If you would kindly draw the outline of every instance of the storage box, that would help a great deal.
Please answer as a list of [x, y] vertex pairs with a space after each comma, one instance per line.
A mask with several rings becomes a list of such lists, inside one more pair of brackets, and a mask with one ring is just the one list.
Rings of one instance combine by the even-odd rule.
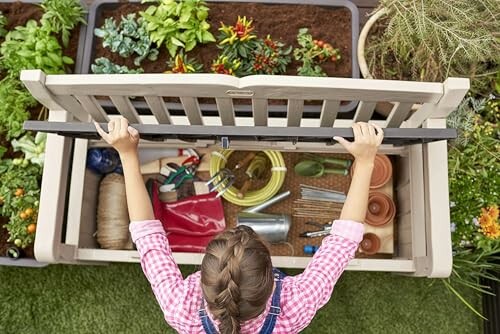
[[[445, 117], [455, 108], [468, 90], [468, 79], [450, 78], [444, 83], [430, 83], [334, 78], [315, 78], [272, 76], [253, 76], [240, 79], [222, 75], [205, 74], [179, 75], [45, 75], [39, 71], [23, 71], [22, 80], [35, 97], [51, 110], [48, 122], [27, 122], [25, 128], [51, 132], [48, 139], [37, 234], [35, 244], [35, 256], [41, 261], [70, 263], [123, 262], [139, 262], [137, 252], [98, 249], [93, 236], [95, 229], [95, 197], [98, 179], [85, 170], [86, 151], [90, 147], [103, 145], [101, 141], [88, 140], [98, 138], [93, 125], [88, 122], [91, 116], [99, 122], [106, 122], [114, 116], [104, 112], [95, 99], [95, 95], [108, 95], [120, 113], [147, 139], [154, 139], [159, 142], [140, 142], [140, 150], [161, 147], [220, 147], [221, 142], [233, 149], [251, 150], [272, 149], [288, 152], [321, 152], [346, 153], [339, 145], [332, 145], [335, 134], [352, 140], [351, 123], [359, 121], [370, 121], [385, 127], [385, 139], [379, 153], [391, 155], [396, 163], [394, 182], [397, 205], [395, 254], [389, 259], [358, 258], [351, 261], [347, 270], [389, 271], [418, 276], [445, 277], [450, 274], [452, 262], [448, 194], [447, 161], [447, 145], [444, 139], [453, 137], [454, 132], [446, 128]], [[253, 117], [234, 117], [232, 99], [243, 95], [252, 96]], [[273, 265], [280, 267], [305, 268], [311, 257], [293, 256], [273, 256]], [[288, 99], [287, 115], [283, 118], [268, 118], [267, 98]], [[352, 119], [336, 119], [340, 99], [362, 99]], [[217, 100], [220, 116], [206, 117], [200, 114], [197, 97], [211, 97]], [[309, 99], [324, 100], [321, 115], [314, 119], [302, 119], [303, 101]], [[180, 96], [187, 116], [171, 117], [161, 96]], [[387, 120], [371, 120], [376, 101], [397, 102]], [[151, 116], [139, 116], [128, 98], [132, 96], [145, 96], [151, 111]], [[200, 264], [203, 254], [174, 253], [178, 264]], [[422, 107], [410, 115], [410, 108], [416, 102], [423, 103]]]

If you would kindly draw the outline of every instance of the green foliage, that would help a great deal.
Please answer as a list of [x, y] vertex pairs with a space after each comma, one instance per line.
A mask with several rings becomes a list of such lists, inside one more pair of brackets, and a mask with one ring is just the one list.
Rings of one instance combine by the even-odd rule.
[[91, 64], [91, 69], [94, 74], [136, 74], [143, 73], [143, 69], [140, 68], [136, 69], [130, 69], [125, 66], [121, 66], [112, 62], [108, 58], [102, 57], [95, 60], [95, 64]]
[[[424, 1], [402, 0], [381, 0], [379, 9], [386, 10], [386, 17], [383, 21], [385, 29], [383, 36], [367, 48], [366, 52], [372, 73], [377, 68], [385, 68], [387, 59], [394, 58], [400, 71], [404, 71], [404, 77], [424, 81], [443, 81], [450, 76], [466, 76], [472, 78], [472, 88], [474, 92], [481, 92], [484, 97], [490, 89], [490, 82], [500, 68], [500, 40], [498, 36], [500, 5], [499, 0], [428, 0]], [[384, 71], [381, 78], [392, 78], [391, 72]]]
[[301, 28], [297, 36], [297, 41], [301, 48], [294, 49], [294, 54], [295, 60], [302, 62], [302, 64], [297, 70], [299, 76], [328, 76], [319, 65], [329, 60], [335, 62], [342, 58], [338, 49], [333, 48], [331, 44], [322, 41], [314, 40], [311, 34], [309, 34], [307, 28]]
[[45, 155], [45, 148], [47, 133], [39, 132], [34, 137], [29, 133], [28, 133], [18, 140], [14, 139], [11, 143], [14, 151], [20, 151], [24, 154], [25, 160], [33, 164], [37, 164], [43, 167]]
[[79, 23], [86, 24], [84, 17], [85, 11], [79, 0], [43, 0], [40, 6], [44, 9], [44, 13], [41, 19], [41, 24], [49, 30], [57, 34], [61, 34], [62, 41], [64, 46], [67, 47], [69, 43], [70, 34], [74, 27]]
[[20, 71], [24, 69], [40, 69], [49, 74], [64, 74], [66, 65], [74, 63], [72, 59], [63, 55], [61, 47], [56, 37], [52, 36], [50, 31], [39, 25], [34, 20], [30, 20], [25, 26], [20, 26], [9, 32], [6, 37], [0, 48], [1, 57], [0, 62], [1, 67], [7, 70], [10, 76], [19, 77]]
[[8, 140], [20, 136], [24, 131], [22, 127], [25, 120], [29, 118], [28, 108], [36, 106], [37, 102], [25, 88], [19, 80], [15, 78], [5, 77], [0, 83], [0, 134], [4, 134]]
[[156, 61], [159, 53], [158, 49], [154, 48], [151, 40], [146, 29], [147, 24], [143, 18], [135, 19], [135, 12], [122, 18], [120, 23], [117, 27], [116, 21], [112, 18], [107, 18], [103, 26], [99, 29], [94, 30], [95, 35], [103, 39], [103, 46], [111, 49], [112, 52], [116, 52], [121, 56], [126, 58], [135, 53], [139, 56], [134, 59], [134, 63], [137, 67], [146, 58], [152, 61]]
[[7, 19], [0, 10], [0, 38], [3, 38], [7, 33], [7, 31], [5, 27], [7, 24]]
[[[35, 233], [28, 233], [27, 226], [37, 222], [37, 215], [39, 204], [40, 188], [39, 184], [42, 172], [40, 165], [30, 164], [27, 160], [19, 159], [22, 161], [10, 160], [4, 160], [0, 161], [0, 197], [2, 205], [0, 207], [0, 215], [9, 217], [9, 221], [5, 226], [10, 235], [8, 241], [12, 242], [17, 239], [21, 240], [20, 246], [23, 248], [34, 242]], [[20, 215], [28, 209], [32, 209], [32, 214], [28, 216]], [[22, 195], [18, 193], [19, 189], [22, 189]]]
[[[449, 115], [447, 122], [449, 127], [457, 127], [459, 134], [458, 139], [450, 143], [448, 160], [449, 170], [450, 212], [452, 236], [452, 244], [454, 252], [453, 269], [451, 277], [443, 281], [446, 287], [477, 315], [483, 317], [460, 293], [457, 288], [461, 286], [469, 287], [481, 293], [491, 293], [486, 286], [481, 285], [481, 278], [498, 279], [500, 272], [499, 256], [500, 250], [500, 238], [496, 237], [491, 233], [494, 227], [486, 234], [483, 228], [486, 221], [486, 213], [496, 210], [485, 210], [499, 204], [500, 193], [500, 130], [498, 126], [500, 122], [499, 101], [492, 96], [488, 99], [475, 99], [471, 97], [464, 99], [456, 111]], [[498, 229], [498, 223], [491, 217], [490, 223]]]
[[285, 43], [274, 41], [269, 34], [265, 39], [258, 40], [257, 47], [253, 52], [252, 71], [257, 74], [285, 74], [287, 65], [292, 61], [290, 55], [292, 50], [292, 46], [285, 48]]
[[210, 26], [206, 21], [209, 9], [203, 0], [142, 0], [143, 4], [152, 2], [157, 5], [151, 5], [146, 11], [139, 13], [147, 21], [147, 30], [152, 41], [156, 43], [158, 46], [165, 45], [171, 57], [176, 55], [178, 48], [182, 48], [187, 52], [193, 49], [199, 43], [204, 43], [215, 42], [215, 39], [209, 31]]
[[[478, 247], [486, 237], [478, 231], [480, 209], [499, 203], [500, 193], [500, 134], [498, 112], [490, 110], [499, 100], [476, 100], [472, 98], [466, 98], [456, 112], [449, 116], [448, 123], [449, 127], [457, 127], [459, 131], [459, 140], [449, 147], [449, 184], [451, 208], [452, 236], [454, 249], [461, 249], [469, 247]], [[482, 115], [488, 115], [489, 121]]]

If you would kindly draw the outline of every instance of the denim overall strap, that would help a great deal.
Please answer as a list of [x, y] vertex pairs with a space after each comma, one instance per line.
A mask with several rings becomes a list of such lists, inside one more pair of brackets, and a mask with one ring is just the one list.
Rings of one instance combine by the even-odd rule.
[[[277, 269], [273, 268], [276, 286], [272, 298], [271, 304], [270, 311], [265, 320], [263, 327], [259, 333], [262, 334], [271, 334], [276, 324], [277, 318], [281, 311], [280, 304], [280, 298], [282, 282], [282, 278], [285, 276], [282, 272]], [[201, 303], [199, 311], [199, 316], [202, 323], [204, 330], [207, 334], [219, 334], [212, 322], [208, 316], [207, 312], [204, 305], [204, 300], [205, 299], [201, 298]]]
[[285, 275], [282, 272], [275, 268], [273, 268], [275, 279], [275, 290], [273, 294], [272, 299], [270, 310], [265, 320], [263, 327], [259, 333], [262, 334], [268, 334], [272, 333], [276, 324], [277, 318], [281, 311], [280, 304], [280, 297], [282, 284], [282, 280]]
[[202, 296], [201, 301], [201, 305], [199, 311], [199, 316], [202, 323], [202, 325], [205, 331], [205, 333], [210, 334], [218, 334], [218, 332], [210, 319], [205, 309], [204, 303], [204, 299]]

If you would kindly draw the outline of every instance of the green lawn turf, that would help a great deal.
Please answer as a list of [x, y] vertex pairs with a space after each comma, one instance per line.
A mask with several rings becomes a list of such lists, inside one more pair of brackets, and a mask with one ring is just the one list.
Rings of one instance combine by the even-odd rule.
[[[52, 265], [42, 269], [0, 267], [0, 334], [98, 333], [136, 333], [140, 334], [159, 333], [174, 333], [164, 322], [163, 317], [138, 264], [113, 264], [108, 266], [84, 266]], [[347, 272], [342, 277], [336, 287], [331, 301], [318, 314], [305, 333], [454, 333], [482, 333], [481, 321], [444, 288], [439, 280], [411, 278], [382, 273]], [[480, 299], [469, 291], [464, 294], [476, 305], [480, 305]], [[183, 266], [183, 273], [188, 274], [196, 269], [191, 266]]]

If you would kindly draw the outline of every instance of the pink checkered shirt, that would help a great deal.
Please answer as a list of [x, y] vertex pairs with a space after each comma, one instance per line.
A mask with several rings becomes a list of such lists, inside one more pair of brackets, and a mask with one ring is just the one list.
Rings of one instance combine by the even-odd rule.
[[[338, 220], [333, 224], [331, 235], [324, 238], [322, 244], [303, 273], [295, 276], [288, 276], [283, 279], [280, 305], [281, 309], [273, 333], [296, 333], [302, 330], [310, 323], [318, 309], [327, 303], [333, 291], [334, 286], [350, 260], [353, 258], [363, 235], [364, 229], [363, 225], [354, 221]], [[205, 333], [198, 314], [202, 294], [199, 271], [183, 279], [169, 247], [167, 238], [161, 223], [157, 220], [132, 222], [130, 226], [130, 232], [140, 255], [142, 269], [151, 286], [168, 324], [180, 333]], [[265, 312], [253, 319], [243, 322], [241, 326], [241, 333], [259, 333], [270, 308], [272, 298], [269, 298]], [[214, 324], [218, 324], [207, 311]]]

